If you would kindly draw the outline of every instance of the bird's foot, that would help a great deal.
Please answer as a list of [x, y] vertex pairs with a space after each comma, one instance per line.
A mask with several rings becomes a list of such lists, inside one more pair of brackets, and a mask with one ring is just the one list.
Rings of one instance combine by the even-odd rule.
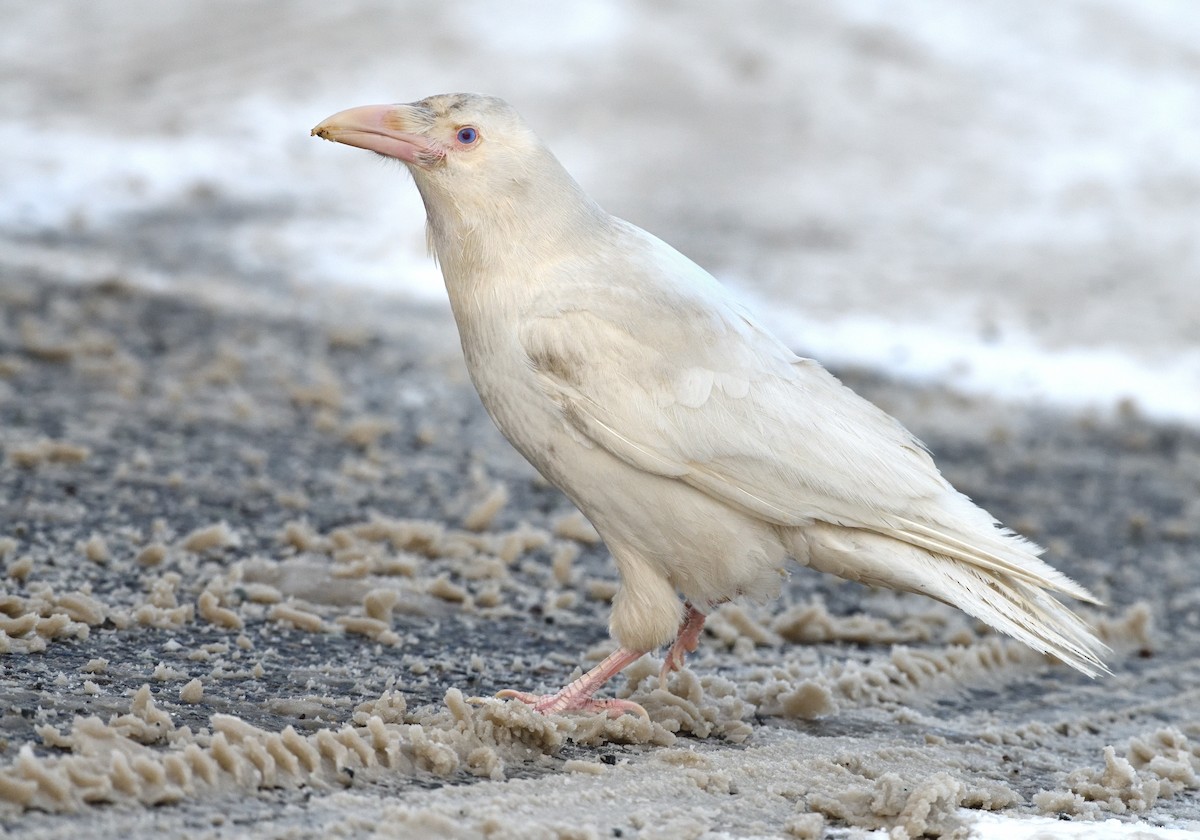
[[531, 706], [540, 713], [579, 711], [594, 713], [602, 712], [613, 718], [617, 718], [626, 713], [632, 713], [649, 720], [649, 716], [643, 707], [631, 701], [612, 699], [595, 700], [593, 694], [613, 676], [643, 655], [645, 651], [636, 651], [625, 648], [620, 648], [595, 667], [556, 693], [548, 695], [539, 695], [507, 689], [500, 692], [495, 696], [505, 699], [516, 699]]
[[698, 648], [699, 640], [706, 619], [706, 615], [695, 609], [689, 602], [686, 606], [687, 613], [675, 639], [665, 657], [659, 676], [660, 684], [664, 684], [667, 678], [671, 672], [681, 669], [684, 664], [687, 654], [693, 652]]
[[649, 720], [649, 716], [645, 709], [636, 702], [614, 698], [600, 699], [590, 698], [572, 698], [565, 695], [566, 689], [554, 694], [540, 695], [508, 689], [497, 692], [497, 697], [503, 699], [516, 699], [530, 706], [536, 711], [543, 714], [563, 712], [581, 712], [591, 714], [602, 713], [615, 720], [628, 712]]

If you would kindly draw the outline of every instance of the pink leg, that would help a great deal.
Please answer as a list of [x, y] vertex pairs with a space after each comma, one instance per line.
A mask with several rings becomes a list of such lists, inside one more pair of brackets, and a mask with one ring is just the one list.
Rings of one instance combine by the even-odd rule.
[[507, 689], [500, 692], [495, 696], [506, 699], [515, 699], [532, 706], [537, 712], [548, 713], [569, 711], [604, 712], [615, 719], [628, 711], [648, 719], [648, 714], [640, 705], [631, 701], [615, 699], [595, 700], [592, 696], [601, 686], [627, 666], [643, 656], [645, 652], [620, 648], [595, 667], [555, 694], [539, 695]]
[[666, 656], [660, 674], [660, 681], [664, 681], [671, 672], [682, 668], [687, 653], [693, 652], [697, 649], [700, 637], [706, 618], [705, 614], [697, 610], [688, 602], [686, 606], [687, 612], [679, 631]]

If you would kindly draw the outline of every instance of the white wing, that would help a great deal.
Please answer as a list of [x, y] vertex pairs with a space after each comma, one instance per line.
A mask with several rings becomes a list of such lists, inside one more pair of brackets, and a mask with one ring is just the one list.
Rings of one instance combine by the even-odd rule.
[[707, 273], [652, 236], [629, 226], [622, 265], [563, 264], [561, 281], [522, 321], [520, 340], [548, 396], [561, 408], [564, 423], [633, 466], [685, 482], [737, 508], [780, 526], [803, 526], [818, 521], [868, 530], [1035, 585], [1094, 601], [1088, 592], [1037, 558], [1040, 548], [998, 528], [995, 520], [946, 483], [922, 445], [892, 417], [852, 392], [815, 362], [798, 357], [754, 323]]

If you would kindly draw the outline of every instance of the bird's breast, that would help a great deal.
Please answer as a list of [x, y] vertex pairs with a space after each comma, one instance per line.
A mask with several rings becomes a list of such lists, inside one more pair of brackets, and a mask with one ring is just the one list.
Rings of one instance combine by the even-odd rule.
[[539, 385], [536, 370], [520, 343], [516, 328], [518, 315], [473, 307], [465, 310], [455, 307], [455, 315], [458, 323], [464, 358], [471, 380], [487, 412], [500, 431], [519, 452], [550, 480], [561, 486], [562, 472], [555, 462], [573, 442], [564, 423], [561, 411]]

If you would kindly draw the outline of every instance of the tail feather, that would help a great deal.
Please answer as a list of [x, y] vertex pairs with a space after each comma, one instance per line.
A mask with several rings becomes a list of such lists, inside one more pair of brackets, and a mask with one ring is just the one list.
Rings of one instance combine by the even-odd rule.
[[893, 533], [883, 532], [885, 536], [892, 536], [920, 547], [1002, 575], [1009, 576], [1039, 588], [1048, 588], [1094, 604], [1101, 604], [1097, 598], [1081, 586], [1037, 557], [1041, 548], [1011, 533], [998, 529], [991, 523], [980, 533], [973, 533], [970, 542], [943, 530], [910, 520], [897, 517], [897, 530]]
[[955, 607], [1043, 653], [1050, 654], [1091, 677], [1110, 672], [1101, 659], [1109, 649], [1079, 617], [1044, 590], [1072, 591], [1061, 580], [1087, 594], [1054, 569], [1054, 578], [1033, 573], [1037, 566], [1048, 566], [1029, 553], [1030, 563], [996, 562], [989, 552], [985, 562], [976, 562], [977, 551], [964, 558], [961, 539], [946, 542], [933, 538], [912, 541], [909, 534], [888, 536], [872, 531], [819, 523], [796, 530], [796, 557], [805, 558], [813, 568], [865, 583], [927, 595]]

